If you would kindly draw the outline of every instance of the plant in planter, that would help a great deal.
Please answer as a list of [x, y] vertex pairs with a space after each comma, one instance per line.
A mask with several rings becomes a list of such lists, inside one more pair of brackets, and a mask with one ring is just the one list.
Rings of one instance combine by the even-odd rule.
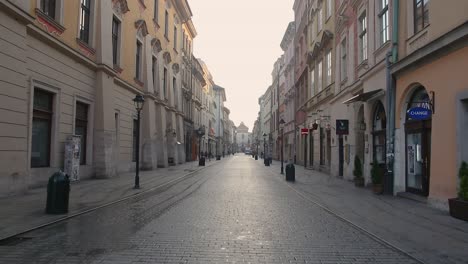
[[375, 159], [373, 163], [372, 162], [371, 176], [373, 187], [373, 189], [374, 193], [379, 194], [381, 194], [383, 191], [382, 179], [383, 177], [383, 172], [378, 163]]
[[458, 198], [449, 199], [449, 205], [450, 215], [453, 217], [467, 221], [468, 221], [468, 165], [466, 162], [462, 162], [461, 166], [459, 170], [460, 185], [458, 194]]
[[359, 187], [363, 187], [364, 185], [364, 179], [363, 175], [362, 166], [359, 156], [356, 155], [354, 161], [354, 171], [353, 169], [354, 180], [355, 186]]

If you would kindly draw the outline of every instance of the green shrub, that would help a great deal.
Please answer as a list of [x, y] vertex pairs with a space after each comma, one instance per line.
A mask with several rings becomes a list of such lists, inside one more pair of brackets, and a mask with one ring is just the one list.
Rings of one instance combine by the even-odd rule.
[[355, 178], [362, 178], [363, 175], [362, 166], [359, 156], [356, 155], [354, 161], [354, 167], [353, 174]]
[[466, 201], [468, 201], [468, 165], [467, 163], [463, 161], [460, 168], [459, 172], [460, 182], [459, 195], [459, 199]]
[[377, 161], [375, 159], [374, 162], [372, 164], [371, 175], [372, 183], [375, 184], [382, 184], [382, 170], [379, 165]]

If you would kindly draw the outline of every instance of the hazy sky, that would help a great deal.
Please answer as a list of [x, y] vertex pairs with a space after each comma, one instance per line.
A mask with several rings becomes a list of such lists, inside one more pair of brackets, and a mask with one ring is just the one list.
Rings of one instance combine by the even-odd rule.
[[227, 100], [226, 105], [231, 111], [230, 118], [238, 126], [242, 120], [252, 131], [259, 110], [258, 99], [272, 83], [271, 75], [274, 62], [284, 53], [279, 46], [289, 22], [293, 20], [293, 13], [292, 9], [294, 0], [189, 0], [193, 15], [193, 21], [198, 34], [194, 41], [194, 55], [205, 62], [213, 76], [214, 82], [226, 89]]

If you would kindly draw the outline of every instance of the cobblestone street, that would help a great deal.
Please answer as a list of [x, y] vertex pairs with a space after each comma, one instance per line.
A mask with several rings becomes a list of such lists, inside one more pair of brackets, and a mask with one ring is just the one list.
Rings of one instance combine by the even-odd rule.
[[0, 246], [0, 263], [233, 263], [419, 263], [408, 255], [383, 243], [304, 198], [288, 186], [282, 179], [271, 174], [271, 170], [248, 156], [240, 155], [231, 158], [223, 159], [220, 163], [188, 176], [184, 180], [147, 193], [143, 195], [69, 220], [52, 226], [22, 235], [23, 239], [13, 240], [10, 244]]

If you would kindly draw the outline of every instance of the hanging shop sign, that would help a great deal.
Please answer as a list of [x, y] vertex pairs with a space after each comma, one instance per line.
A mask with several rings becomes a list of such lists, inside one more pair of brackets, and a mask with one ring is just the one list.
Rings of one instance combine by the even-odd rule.
[[349, 120], [336, 120], [336, 134], [339, 135], [348, 135], [349, 133]]
[[426, 108], [420, 107], [412, 107], [414, 108], [410, 108], [407, 112], [408, 118], [412, 120], [423, 120], [431, 118], [432, 112], [431, 110]]
[[307, 128], [301, 128], [301, 135], [308, 135], [309, 131], [309, 129]]

